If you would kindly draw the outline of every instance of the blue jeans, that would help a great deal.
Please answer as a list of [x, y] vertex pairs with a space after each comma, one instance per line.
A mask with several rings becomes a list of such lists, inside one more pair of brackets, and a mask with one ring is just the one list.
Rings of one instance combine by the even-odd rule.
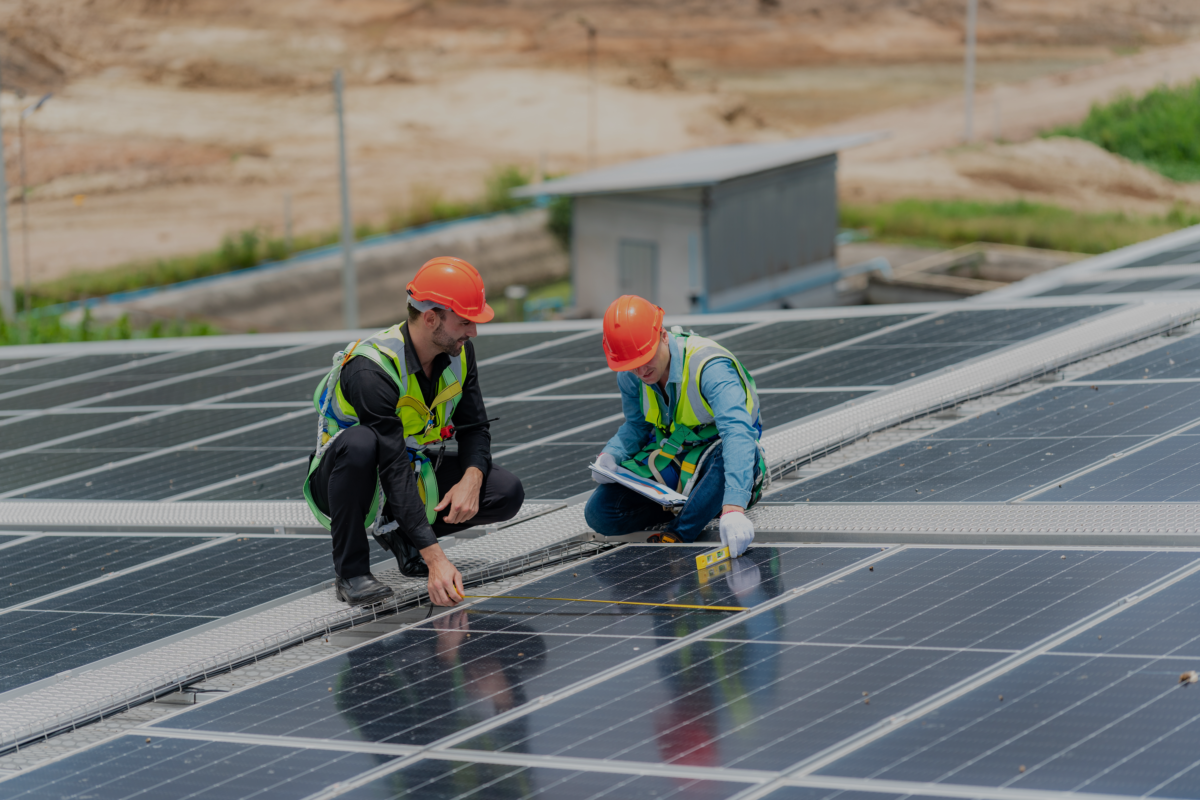
[[644, 530], [668, 521], [666, 529], [675, 533], [685, 542], [693, 542], [699, 537], [704, 527], [719, 514], [723, 505], [725, 479], [722, 446], [718, 443], [709, 455], [698, 476], [687, 501], [677, 516], [654, 502], [618, 484], [602, 484], [594, 492], [585, 506], [585, 520], [591, 529], [603, 535], [616, 536]]

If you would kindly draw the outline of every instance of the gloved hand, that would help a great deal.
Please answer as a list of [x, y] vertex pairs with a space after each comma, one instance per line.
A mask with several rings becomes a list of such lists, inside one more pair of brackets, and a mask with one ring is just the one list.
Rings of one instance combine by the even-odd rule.
[[754, 529], [752, 524], [742, 511], [727, 511], [720, 516], [720, 532], [722, 543], [729, 548], [731, 558], [736, 558], [743, 554], [754, 538]]
[[[611, 471], [615, 471], [618, 465], [613, 456], [608, 453], [602, 453], [596, 460], [596, 465]], [[599, 484], [605, 484], [614, 483], [614, 480], [595, 472], [592, 472], [593, 480]]]

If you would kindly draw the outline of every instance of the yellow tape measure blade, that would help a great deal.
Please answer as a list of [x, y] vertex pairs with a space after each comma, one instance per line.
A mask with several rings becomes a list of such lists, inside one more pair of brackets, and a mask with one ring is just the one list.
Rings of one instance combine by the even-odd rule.
[[730, 555], [728, 547], [723, 547], [703, 554], [696, 557], [696, 568], [700, 570], [729, 559]]

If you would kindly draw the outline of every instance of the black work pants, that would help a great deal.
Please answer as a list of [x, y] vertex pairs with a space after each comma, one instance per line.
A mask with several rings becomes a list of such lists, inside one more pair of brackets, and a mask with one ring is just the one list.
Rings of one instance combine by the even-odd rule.
[[[374, 520], [366, 520], [376, 487], [378, 463], [376, 434], [369, 428], [359, 425], [346, 430], [338, 436], [323, 456], [321, 463], [311, 477], [310, 489], [318, 507], [330, 517], [335, 571], [339, 577], [346, 579], [370, 573], [370, 546], [365, 528]], [[524, 490], [520, 480], [512, 473], [493, 464], [481, 487], [478, 513], [466, 523], [449, 524], [443, 519], [449, 508], [439, 513], [432, 527], [436, 536], [440, 537], [480, 525], [494, 524], [512, 519], [518, 512], [524, 500]], [[436, 473], [439, 495], [443, 496], [462, 479], [463, 471], [456, 455], [447, 454]]]

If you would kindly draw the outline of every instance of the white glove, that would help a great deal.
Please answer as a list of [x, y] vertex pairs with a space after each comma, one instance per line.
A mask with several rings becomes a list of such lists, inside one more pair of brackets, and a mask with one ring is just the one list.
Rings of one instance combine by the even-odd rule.
[[754, 529], [752, 524], [742, 511], [731, 511], [723, 514], [720, 519], [720, 532], [722, 543], [729, 548], [731, 558], [736, 558], [742, 555], [754, 539]]
[[[597, 466], [604, 468], [610, 471], [616, 471], [618, 465], [613, 456], [608, 453], [602, 453], [595, 462]], [[600, 473], [592, 472], [592, 477], [595, 482], [599, 484], [606, 484], [615, 483], [614, 479], [601, 475]]]

